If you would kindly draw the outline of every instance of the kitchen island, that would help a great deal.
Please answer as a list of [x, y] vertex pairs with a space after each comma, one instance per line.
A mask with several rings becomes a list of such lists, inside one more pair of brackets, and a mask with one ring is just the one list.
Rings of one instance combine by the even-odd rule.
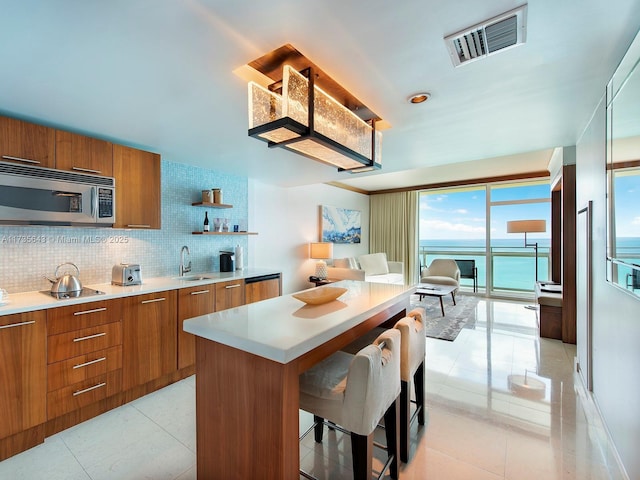
[[414, 287], [354, 281], [341, 281], [331, 286], [348, 288], [338, 299], [322, 305], [306, 305], [289, 294], [257, 303], [197, 317], [184, 321], [184, 330], [196, 336], [196, 392], [197, 468], [198, 478], [235, 478], [290, 479], [299, 478], [298, 411], [299, 401], [298, 378], [301, 373], [380, 324], [403, 317], [406, 313]]

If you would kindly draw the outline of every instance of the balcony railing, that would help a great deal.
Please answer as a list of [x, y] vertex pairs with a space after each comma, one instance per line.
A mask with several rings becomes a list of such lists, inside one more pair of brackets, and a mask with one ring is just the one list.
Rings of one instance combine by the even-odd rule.
[[[533, 293], [535, 284], [535, 252], [533, 248], [527, 247], [491, 247], [488, 255], [481, 249], [471, 247], [443, 246], [433, 247], [421, 246], [419, 250], [419, 260], [421, 267], [428, 266], [434, 258], [444, 258], [464, 260], [475, 260], [476, 267], [478, 272], [478, 290], [487, 290], [487, 282], [491, 283], [488, 291], [498, 293]], [[548, 280], [550, 268], [550, 256], [548, 247], [538, 247], [538, 280]], [[461, 286], [472, 288], [474, 282], [470, 279], [461, 279]], [[487, 264], [492, 269], [487, 273]]]

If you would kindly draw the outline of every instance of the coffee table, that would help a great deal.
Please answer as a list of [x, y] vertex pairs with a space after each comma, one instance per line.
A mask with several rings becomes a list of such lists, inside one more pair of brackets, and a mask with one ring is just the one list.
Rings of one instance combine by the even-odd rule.
[[445, 316], [444, 306], [442, 298], [450, 293], [454, 304], [456, 306], [455, 293], [458, 287], [454, 286], [444, 285], [425, 283], [422, 283], [418, 285], [415, 294], [419, 295], [419, 299], [422, 300], [424, 296], [439, 297], [441, 309], [443, 317]]

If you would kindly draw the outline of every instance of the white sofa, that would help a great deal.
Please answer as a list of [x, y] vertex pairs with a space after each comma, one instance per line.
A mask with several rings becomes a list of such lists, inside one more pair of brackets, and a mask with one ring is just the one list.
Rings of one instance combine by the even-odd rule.
[[404, 284], [404, 262], [388, 261], [385, 253], [375, 253], [373, 254], [362, 255], [356, 260], [355, 258], [333, 259], [333, 266], [327, 268], [328, 278], [334, 280], [356, 280], [379, 283]]

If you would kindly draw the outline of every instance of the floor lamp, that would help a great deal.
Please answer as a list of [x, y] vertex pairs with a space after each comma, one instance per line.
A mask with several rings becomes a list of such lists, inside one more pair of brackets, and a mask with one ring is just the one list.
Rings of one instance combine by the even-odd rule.
[[538, 242], [530, 243], [527, 242], [527, 233], [540, 232], [546, 232], [546, 220], [516, 220], [516, 221], [507, 221], [507, 233], [525, 233], [525, 247], [534, 247], [535, 251], [535, 281], [538, 281]]

